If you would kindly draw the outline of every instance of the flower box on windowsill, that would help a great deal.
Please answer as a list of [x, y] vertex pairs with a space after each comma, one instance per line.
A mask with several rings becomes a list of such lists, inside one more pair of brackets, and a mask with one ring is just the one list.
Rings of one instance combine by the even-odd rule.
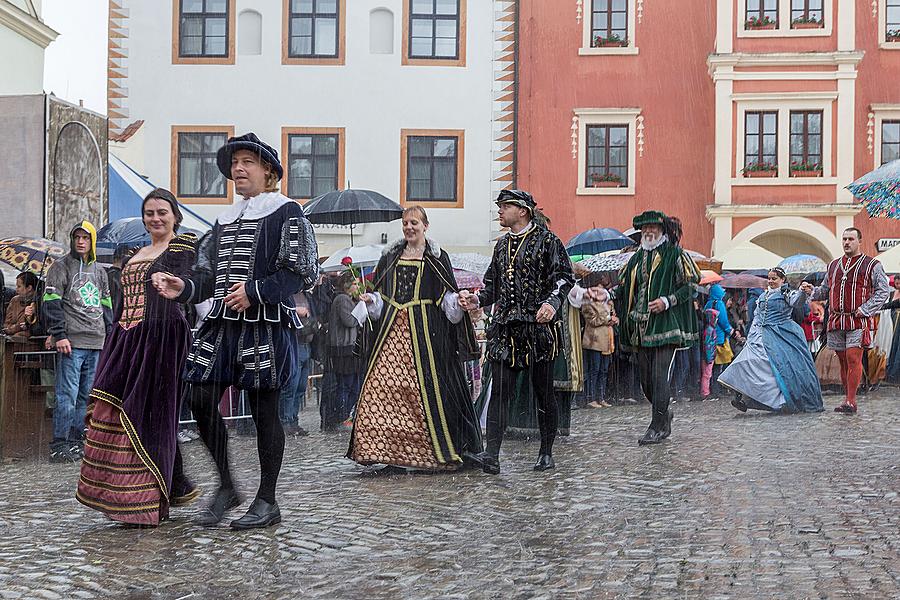
[[822, 170], [795, 170], [791, 172], [791, 177], [809, 178], [813, 178], [822, 177]]
[[773, 178], [777, 176], [777, 170], [755, 170], [751, 171], [744, 171], [744, 177], [753, 178]]
[[628, 47], [628, 40], [619, 38], [616, 36], [609, 38], [598, 37], [594, 37], [592, 47], [596, 48], [619, 47]]
[[820, 29], [824, 29], [824, 22], [795, 22], [791, 24], [791, 29], [797, 30]]
[[622, 183], [619, 181], [592, 181], [592, 187], [597, 188], [615, 188], [622, 187]]
[[745, 25], [745, 29], [750, 31], [765, 30], [775, 30], [777, 27], [777, 23], [757, 24], [752, 24], [748, 23]]

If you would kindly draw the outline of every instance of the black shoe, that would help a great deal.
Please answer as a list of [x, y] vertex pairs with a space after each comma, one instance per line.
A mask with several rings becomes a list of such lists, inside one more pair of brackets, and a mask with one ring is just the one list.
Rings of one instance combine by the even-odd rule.
[[667, 411], [666, 421], [664, 430], [662, 434], [663, 439], [670, 437], [671, 433], [671, 429], [673, 418], [673, 412], [670, 408]]
[[231, 528], [242, 530], [257, 528], [265, 528], [277, 524], [281, 522], [281, 517], [280, 510], [277, 503], [269, 503], [259, 498], [256, 498], [244, 516], [231, 522]]
[[650, 445], [661, 443], [665, 438], [664, 433], [655, 430], [649, 427], [645, 434], [638, 441], [639, 446]]
[[740, 399], [731, 399], [731, 405], [738, 410], [742, 412], [747, 412], [748, 406]]
[[219, 488], [214, 499], [200, 514], [196, 521], [198, 525], [206, 527], [211, 527], [220, 523], [224, 516], [225, 512], [240, 505], [243, 501], [234, 489]]
[[473, 456], [481, 465], [483, 472], [495, 475], [500, 473], [499, 457], [491, 454], [485, 451]]
[[81, 455], [71, 449], [69, 442], [62, 440], [52, 442], [50, 446], [49, 463], [72, 463], [79, 462], [82, 457]]
[[533, 468], [534, 471], [544, 471], [556, 468], [555, 467], [555, 463], [552, 455], [548, 454], [540, 454], [538, 459]]

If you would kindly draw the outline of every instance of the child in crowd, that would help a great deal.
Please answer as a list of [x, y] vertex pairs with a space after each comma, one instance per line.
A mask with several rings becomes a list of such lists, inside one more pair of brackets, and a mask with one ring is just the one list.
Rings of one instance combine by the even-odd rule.
[[707, 399], [710, 395], [710, 381], [712, 376], [713, 366], [716, 355], [717, 343], [718, 311], [712, 308], [708, 308], [704, 310], [704, 320], [705, 324], [702, 335], [702, 367], [700, 385], [700, 389], [701, 399]]
[[613, 326], [618, 323], [606, 286], [610, 282], [603, 275], [597, 276], [591, 274], [583, 280], [582, 285], [590, 286], [599, 300], [591, 300], [584, 303], [580, 309], [585, 322], [582, 341], [585, 369], [585, 401], [590, 408], [608, 407], [607, 396], [607, 380], [609, 368], [615, 348]]

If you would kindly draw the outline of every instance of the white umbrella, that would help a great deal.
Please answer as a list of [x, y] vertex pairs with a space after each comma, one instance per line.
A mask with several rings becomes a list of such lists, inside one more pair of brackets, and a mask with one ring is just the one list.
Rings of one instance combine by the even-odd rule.
[[467, 271], [478, 274], [480, 276], [484, 276], [491, 262], [492, 257], [476, 253], [459, 253], [457, 254], [450, 254], [450, 260], [453, 268]]
[[377, 265], [385, 245], [366, 245], [364, 246], [355, 246], [342, 249], [332, 254], [321, 266], [322, 270], [326, 272], [336, 272], [345, 268], [341, 261], [348, 256], [352, 259], [354, 267], [372, 267]]
[[751, 242], [744, 242], [733, 247], [722, 255], [715, 257], [723, 262], [723, 268], [730, 271], [740, 271], [752, 269], [768, 269], [776, 265], [781, 262], [783, 258]]
[[891, 273], [900, 273], [900, 246], [896, 246], [884, 252], [883, 252], [876, 257], [882, 264], [886, 272]]

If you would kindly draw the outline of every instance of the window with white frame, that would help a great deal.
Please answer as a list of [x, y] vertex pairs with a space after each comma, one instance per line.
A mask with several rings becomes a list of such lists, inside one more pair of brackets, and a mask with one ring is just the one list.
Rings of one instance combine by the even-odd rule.
[[884, 26], [883, 30], [886, 42], [900, 42], [900, 0], [882, 0], [885, 2], [884, 9]]
[[[836, 92], [801, 92], [733, 94], [732, 98], [737, 102], [737, 116], [736, 144], [738, 171], [732, 185], [763, 185], [817, 183], [833, 183], [834, 172], [832, 167], [833, 103], [837, 96]], [[814, 182], [803, 178], [817, 178]]]
[[881, 125], [881, 140], [880, 149], [881, 151], [880, 164], [885, 164], [892, 161], [900, 159], [900, 120], [884, 120]]
[[578, 174], [577, 195], [634, 195], [637, 149], [638, 143], [637, 136], [640, 108], [609, 108], [607, 109], [576, 109], [575, 114], [578, 120], [577, 158], [578, 164]]
[[638, 50], [635, 44], [636, 0], [584, 0], [583, 15], [583, 39], [579, 54], [585, 55], [598, 54], [637, 54]]
[[833, 0], [737, 0], [737, 37], [784, 37], [831, 36], [834, 5]]
[[874, 156], [872, 168], [876, 168], [893, 160], [900, 159], [900, 104], [873, 104], [870, 108], [871, 112], [870, 116], [874, 117], [869, 124], [870, 128], [868, 133], [871, 137], [870, 153]]

